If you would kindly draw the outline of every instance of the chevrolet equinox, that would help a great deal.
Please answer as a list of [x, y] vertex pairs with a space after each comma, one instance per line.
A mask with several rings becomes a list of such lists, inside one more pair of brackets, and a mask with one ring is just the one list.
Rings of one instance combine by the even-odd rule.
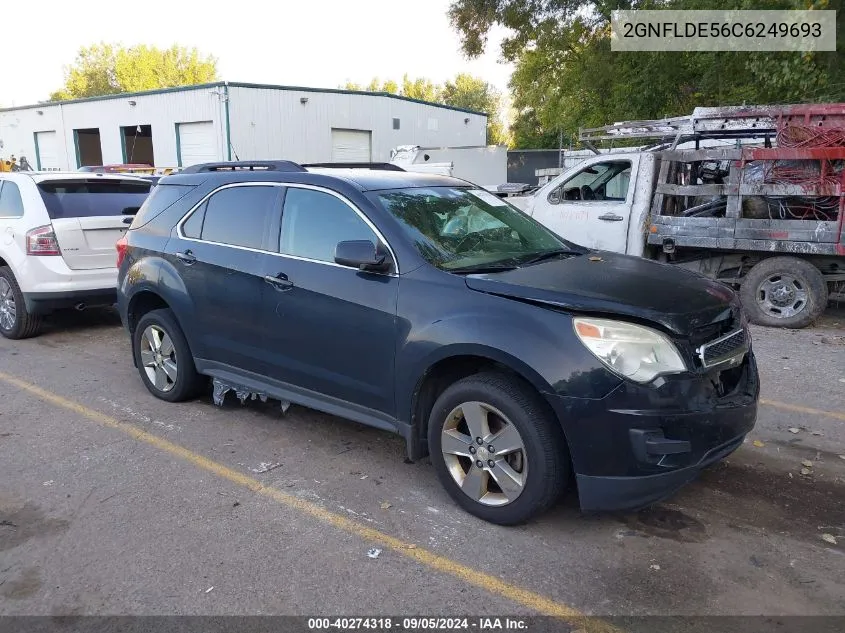
[[586, 249], [562, 239], [502, 199], [464, 180], [386, 168], [309, 167], [286, 161], [199, 164], [161, 179], [118, 244], [118, 310], [131, 337], [134, 363], [146, 388], [156, 397], [173, 402], [192, 398], [208, 387], [209, 379], [401, 434], [413, 461], [428, 455], [446, 492], [469, 513], [498, 524], [519, 524], [552, 505], [571, 482], [576, 485], [582, 510], [625, 510], [641, 508], [674, 493], [703, 468], [734, 451], [754, 425], [760, 386], [748, 328], [734, 291], [680, 268], [642, 259]]

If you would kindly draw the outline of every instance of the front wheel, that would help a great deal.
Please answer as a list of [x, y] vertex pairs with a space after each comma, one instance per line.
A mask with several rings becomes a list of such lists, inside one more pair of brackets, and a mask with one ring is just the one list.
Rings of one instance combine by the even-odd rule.
[[743, 306], [752, 322], [765, 326], [791, 328], [803, 328], [813, 323], [825, 310], [828, 299], [827, 285], [820, 271], [806, 260], [790, 257], [774, 257], [762, 261], [755, 265], [744, 278], [740, 290], [740, 296]]
[[437, 400], [430, 415], [428, 433], [431, 459], [441, 483], [456, 502], [470, 513], [492, 523], [510, 525], [522, 523], [548, 508], [558, 499], [568, 483], [570, 468], [566, 445], [558, 422], [539, 395], [519, 379], [496, 373], [482, 373], [465, 378], [448, 387]]

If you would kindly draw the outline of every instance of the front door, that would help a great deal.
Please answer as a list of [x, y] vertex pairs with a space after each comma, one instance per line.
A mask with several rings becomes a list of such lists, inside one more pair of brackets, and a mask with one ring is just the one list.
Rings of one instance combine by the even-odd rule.
[[266, 348], [271, 355], [271, 374], [275, 379], [333, 400], [393, 416], [395, 409], [393, 396], [396, 335], [396, 308], [399, 279], [394, 269], [388, 273], [372, 273], [336, 264], [333, 256], [338, 242], [349, 240], [370, 240], [377, 245], [380, 239], [353, 204], [331, 191], [290, 185], [285, 192], [277, 256], [269, 258], [265, 275], [279, 279], [265, 295], [264, 311], [268, 320]]
[[193, 303], [190, 313], [182, 317], [194, 354], [200, 359], [229, 367], [261, 374], [267, 368], [262, 359], [265, 342], [261, 322], [263, 294], [268, 287], [263, 278], [271, 225], [276, 214], [282, 188], [268, 184], [250, 184], [225, 187], [215, 192], [186, 219], [177, 230], [179, 235], [167, 243], [168, 256], [177, 270]]
[[626, 253], [628, 228], [633, 202], [638, 161], [627, 157], [623, 159], [593, 159], [561, 182], [555, 184], [547, 194], [536, 202], [532, 214], [534, 218], [562, 237], [583, 247]]

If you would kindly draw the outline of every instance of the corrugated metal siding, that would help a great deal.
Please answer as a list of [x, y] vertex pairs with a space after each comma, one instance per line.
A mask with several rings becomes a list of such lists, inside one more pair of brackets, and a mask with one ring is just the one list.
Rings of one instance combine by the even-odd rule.
[[[372, 131], [372, 161], [388, 161], [390, 149], [398, 145], [447, 146], [482, 145], [486, 144], [486, 117], [382, 96], [235, 87], [230, 87], [231, 139], [234, 151], [240, 159], [282, 158], [302, 162], [330, 162], [332, 153], [332, 128]], [[393, 118], [400, 119], [400, 130], [393, 129]]]
[[[332, 128], [372, 131], [372, 161], [387, 161], [392, 147], [409, 144], [431, 147], [477, 146], [486, 144], [486, 116], [377, 95], [337, 93], [275, 88], [229, 87], [232, 159], [286, 158], [303, 162], [331, 161]], [[124, 162], [120, 126], [152, 125], [155, 167], [177, 167], [176, 122], [214, 121], [217, 138], [217, 155], [220, 160], [227, 159], [224, 86], [213, 86], [151, 94], [139, 94], [73, 103], [44, 105], [0, 111], [0, 156], [25, 156], [32, 165], [36, 165], [35, 132], [56, 131], [59, 164], [62, 169], [77, 169], [73, 129], [99, 128], [103, 159], [105, 164]], [[399, 129], [394, 129], [394, 119], [399, 119]]]
[[[55, 130], [59, 138], [58, 149], [60, 166], [64, 169], [77, 169], [73, 129], [99, 128], [104, 164], [123, 163], [123, 150], [121, 142], [121, 126], [151, 125], [155, 167], [175, 167], [177, 163], [175, 123], [213, 120], [218, 131], [218, 156], [224, 159], [225, 135], [222, 100], [217, 93], [219, 89], [210, 88], [87, 102], [65, 104], [54, 104], [4, 112], [0, 112], [0, 138], [3, 142], [0, 155], [26, 156], [31, 165], [35, 166], [35, 132]], [[128, 101], [135, 101], [136, 105], [131, 106]]]

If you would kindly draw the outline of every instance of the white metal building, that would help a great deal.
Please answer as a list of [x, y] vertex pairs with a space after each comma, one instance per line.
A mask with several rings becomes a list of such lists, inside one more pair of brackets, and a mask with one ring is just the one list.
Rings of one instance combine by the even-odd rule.
[[392, 148], [399, 145], [448, 146], [486, 145], [487, 114], [382, 93], [221, 82], [203, 85], [0, 109], [0, 158], [25, 157], [35, 170], [76, 169], [81, 166], [133, 163], [153, 164], [157, 168], [182, 167], [206, 161], [283, 158], [300, 162], [387, 162]]

